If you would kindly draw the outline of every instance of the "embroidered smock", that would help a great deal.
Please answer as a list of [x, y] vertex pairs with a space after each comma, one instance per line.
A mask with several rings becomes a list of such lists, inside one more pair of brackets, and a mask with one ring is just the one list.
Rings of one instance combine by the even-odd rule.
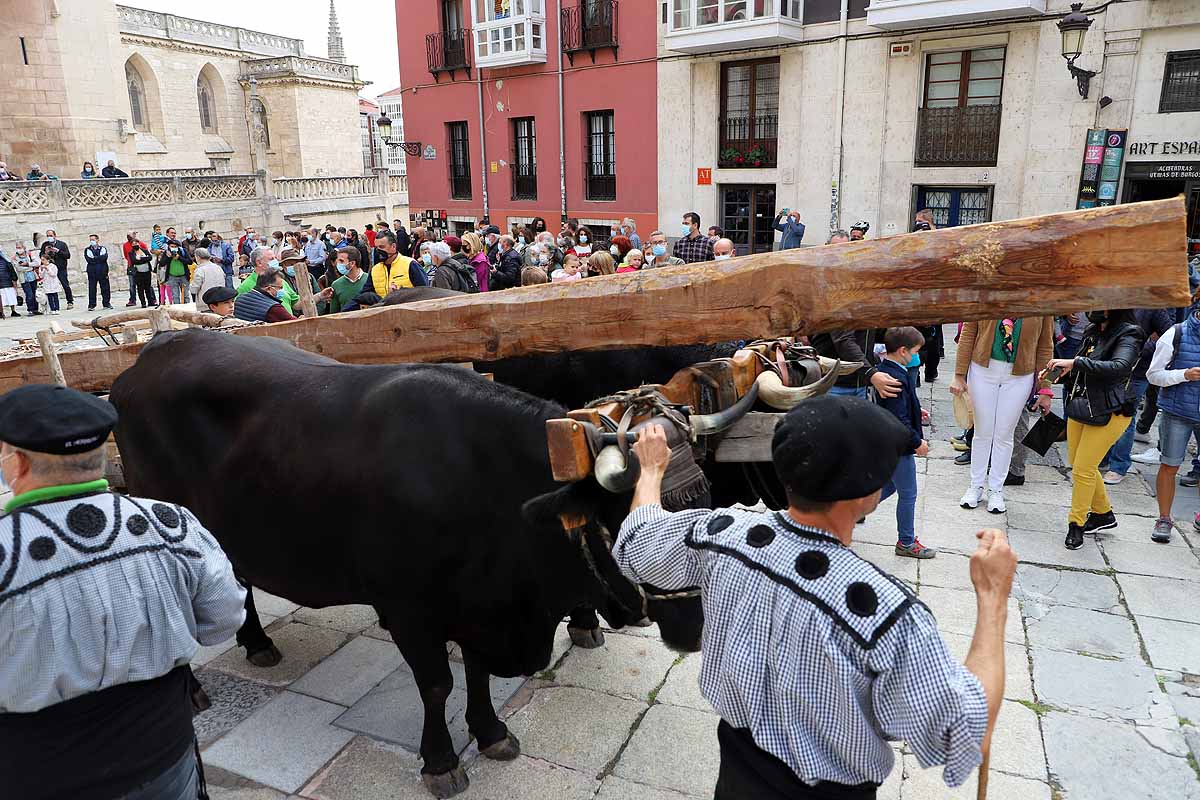
[[829, 533], [797, 524], [784, 514], [725, 509], [667, 512], [655, 504], [635, 509], [623, 523], [613, 553], [624, 574], [632, 580], [666, 590], [700, 587], [705, 619], [702, 642], [701, 692], [728, 724], [750, 731], [757, 746], [785, 762], [804, 783], [881, 784], [893, 769], [894, 756], [888, 741], [904, 740], [925, 768], [944, 764], [943, 780], [950, 786], [961, 785], [979, 763], [989, 710], [980, 681], [950, 655], [930, 612], [905, 584], [861, 558]]
[[12, 498], [0, 520], [0, 713], [34, 712], [81, 695], [125, 683], [157, 678], [190, 661], [200, 645], [218, 644], [232, 637], [244, 620], [245, 591], [235, 580], [230, 562], [214, 538], [185, 507], [111, 493], [104, 479], [86, 483], [37, 489]]

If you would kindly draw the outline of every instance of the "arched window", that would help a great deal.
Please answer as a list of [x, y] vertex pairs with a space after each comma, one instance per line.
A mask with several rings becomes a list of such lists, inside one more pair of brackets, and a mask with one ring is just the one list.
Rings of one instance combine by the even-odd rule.
[[147, 117], [146, 90], [141, 75], [131, 63], [127, 62], [125, 66], [125, 73], [133, 127], [138, 130], [144, 130], [148, 129]]
[[216, 105], [214, 99], [215, 95], [211, 83], [207, 77], [202, 72], [197, 78], [197, 98], [201, 128], [204, 133], [214, 134], [218, 132]]

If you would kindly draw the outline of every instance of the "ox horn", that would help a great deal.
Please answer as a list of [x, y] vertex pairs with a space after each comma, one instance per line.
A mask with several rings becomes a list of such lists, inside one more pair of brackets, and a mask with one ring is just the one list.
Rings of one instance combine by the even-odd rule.
[[842, 362], [836, 359], [821, 356], [817, 356], [822, 372], [827, 373], [834, 370], [838, 371], [839, 376], [849, 375], [863, 368], [864, 364], [861, 362]]
[[771, 371], [763, 371], [756, 380], [755, 385], [759, 387], [761, 396], [766, 404], [778, 410], [787, 411], [794, 407], [804, 400], [826, 393], [835, 383], [839, 375], [841, 362], [835, 360], [832, 366], [818, 382], [800, 387], [784, 387], [779, 375]]
[[756, 383], [751, 385], [749, 389], [741, 399], [727, 409], [713, 414], [695, 414], [690, 416], [690, 423], [696, 436], [713, 434], [729, 428], [743, 417], [753, 406], [758, 396], [760, 387]]
[[601, 449], [595, 460], [594, 473], [597, 480], [603, 488], [614, 493], [620, 493], [633, 489], [640, 475], [640, 465], [635, 454], [630, 450], [627, 461], [625, 456], [616, 445], [607, 445]]

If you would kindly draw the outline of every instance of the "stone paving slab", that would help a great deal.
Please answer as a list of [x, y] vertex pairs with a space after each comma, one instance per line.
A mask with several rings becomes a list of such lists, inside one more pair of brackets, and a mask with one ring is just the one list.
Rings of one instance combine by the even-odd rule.
[[251, 780], [206, 763], [204, 767], [206, 783], [211, 800], [284, 800], [285, 794]]
[[1033, 663], [1033, 676], [1039, 700], [1048, 705], [1085, 715], [1145, 721], [1164, 716], [1155, 709], [1161, 709], [1167, 702], [1166, 696], [1158, 686], [1154, 670], [1137, 660], [1109, 660], [1034, 647], [1031, 651]]
[[1086, 537], [1082, 547], [1076, 550], [1069, 550], [1063, 545], [1066, 529], [1050, 531], [1029, 531], [1010, 527], [1008, 534], [1010, 544], [1022, 563], [1028, 563], [1087, 570], [1104, 570], [1109, 568], [1099, 547], [1092, 537]]
[[[919, 588], [918, 598], [929, 607], [935, 617], [939, 630], [967, 635], [974, 634], [976, 615], [976, 597], [974, 591], [947, 589], [924, 585]], [[1008, 613], [1005, 630], [1005, 640], [1023, 645], [1025, 641], [1025, 635], [1021, 620], [1021, 612], [1018, 602], [1011, 598], [1008, 603]]]
[[353, 705], [386, 677], [400, 667], [402, 660], [399, 649], [393, 644], [361, 636], [353, 639], [304, 675], [289, 688], [294, 691], [348, 707]]
[[352, 738], [354, 734], [329, 724], [346, 709], [340, 706], [291, 692], [284, 692], [259, 710], [246, 721], [208, 748], [204, 755], [205, 761], [284, 792], [295, 792]]
[[[1147, 741], [1135, 726], [1093, 719], [1066, 713], [1050, 712], [1042, 720], [1050, 772], [1062, 788], [1064, 797], [1070, 800], [1090, 800], [1095, 797], [1128, 800], [1197, 800], [1200, 796], [1200, 783], [1185, 758], [1172, 755]], [[1175, 734], [1181, 745], [1183, 736]]]
[[1022, 563], [1018, 567], [1013, 593], [1027, 601], [1048, 605], [1066, 605], [1103, 611], [1119, 610], [1120, 602], [1118, 587], [1112, 576], [1077, 571], [1054, 569]]
[[865, 542], [861, 543], [852, 541], [852, 549], [858, 555], [888, 573], [913, 585], [918, 581], [918, 569], [917, 560], [896, 555], [894, 549], [894, 543], [886, 545], [878, 545]]
[[[903, 760], [904, 780], [900, 796], [907, 800], [977, 800], [977, 772], [973, 773], [962, 786], [952, 789], [946, 786], [942, 777], [942, 767], [923, 769], [914, 755], [904, 755]], [[1031, 779], [1009, 775], [993, 770], [989, 774], [987, 799], [992, 800], [1052, 800], [1052, 793], [1048, 783]]]
[[1194, 580], [1200, 580], [1200, 561], [1190, 549], [1174, 548], [1150, 542], [1140, 543], [1117, 541], [1111, 541], [1100, 544], [1111, 567], [1119, 572]]
[[1034, 613], [1041, 612], [1043, 616], [1026, 618], [1026, 626], [1029, 642], [1032, 647], [1039, 647], [1122, 658], [1132, 658], [1140, 656], [1140, 648], [1132, 623], [1128, 617], [1068, 606], [1050, 606], [1032, 609]]
[[[715, 714], [664, 704], [656, 704], [649, 709], [627, 746], [614, 771], [616, 775], [657, 787], [703, 797], [711, 797], [716, 783], [719, 764], [719, 751], [716, 734], [719, 717]], [[690, 757], [680, 758], [679, 753], [687, 753]]]
[[700, 691], [699, 679], [702, 663], [701, 653], [694, 653], [686, 656], [682, 662], [673, 666], [657, 696], [657, 702], [691, 708], [703, 711], [713, 711], [712, 707]]
[[[255, 607], [260, 615], [269, 615], [276, 618], [287, 616], [298, 610], [300, 606], [292, 601], [270, 594], [255, 587], [254, 592]], [[263, 622], [264, 628], [267, 623]]]
[[[1005, 699], [1021, 700], [1033, 702], [1034, 698], [1029, 663], [1029, 651], [1025, 646], [1012, 643], [1005, 643], [1005, 664], [1006, 680], [1004, 694]], [[971, 636], [946, 633], [943, 637], [952, 656], [961, 663], [964, 662], [970, 646]]]
[[303, 608], [295, 612], [293, 618], [299, 622], [349, 633], [359, 633], [377, 624], [378, 616], [372, 607], [364, 605], [344, 605], [342, 606], [332, 606], [320, 609]]
[[[407, 665], [402, 662], [399, 667], [335, 720], [337, 726], [401, 746], [413, 753], [419, 752], [424, 713], [423, 707], [415, 681]], [[469, 743], [470, 737], [464, 716], [466, 707], [465, 670], [462, 664], [452, 661], [448, 663], [455, 683], [446, 704], [447, 724], [456, 750], [461, 752]], [[498, 710], [525, 683], [523, 679], [503, 679], [492, 677], [491, 681], [492, 703]]]
[[530, 702], [507, 720], [510, 730], [522, 741], [522, 753], [571, 768], [599, 772], [615, 757], [636, 723], [647, 708], [645, 701], [621, 699], [586, 689], [571, 687], [549, 687], [535, 691]]
[[317, 800], [431, 800], [432, 796], [425, 788], [420, 777], [421, 759], [399, 747], [375, 741], [365, 736], [357, 736], [322, 770], [300, 790], [300, 795]]
[[557, 668], [555, 682], [565, 686], [579, 686], [646, 703], [651, 693], [663, 683], [677, 656], [660, 641], [641, 637], [613, 633], [605, 635], [605, 641], [601, 648], [590, 650], [573, 648]]
[[1002, 705], [993, 734], [991, 749], [991, 769], [1011, 774], [1043, 781], [1047, 779], [1044, 754], [1038, 718], [1035, 712], [1021, 703], [1006, 699]]
[[251, 681], [241, 677], [210, 669], [203, 669], [195, 673], [209, 698], [212, 705], [208, 710], [193, 717], [193, 724], [199, 743], [203, 747], [216, 740], [245, 720], [279, 693], [280, 689]]
[[620, 778], [614, 775], [610, 775], [604, 779], [595, 800], [684, 800], [695, 796], [683, 794], [670, 790], [656, 788]]
[[321, 661], [337, 650], [348, 638], [345, 633], [300, 623], [290, 622], [270, 631], [270, 636], [284, 657], [277, 666], [267, 668], [257, 667], [246, 660], [244, 651], [241, 647], [230, 650], [209, 663], [209, 667], [240, 676], [256, 682], [279, 687], [285, 686], [299, 678]]
[[1158, 669], [1176, 670], [1194, 674], [1200, 674], [1200, 625], [1149, 617], [1137, 617], [1138, 627], [1150, 657], [1152, 665]]
[[971, 587], [969, 568], [969, 557], [948, 553], [940, 553], [934, 559], [919, 560], [919, 582], [922, 587], [930, 586], [953, 589], [967, 589]]
[[1145, 616], [1176, 620], [1185, 622], [1200, 623], [1200, 582], [1172, 580], [1125, 574], [1118, 574], [1116, 578], [1131, 613], [1138, 617]]
[[[1117, 514], [1118, 527], [1102, 531], [1095, 534], [1098, 541], [1103, 544], [1115, 541], [1130, 542], [1142, 544], [1152, 543], [1150, 537], [1154, 527], [1155, 519], [1122, 514]], [[1176, 533], [1166, 547], [1188, 548], [1188, 543], [1184, 537]], [[1164, 546], [1158, 543], [1153, 543], [1158, 547]]]

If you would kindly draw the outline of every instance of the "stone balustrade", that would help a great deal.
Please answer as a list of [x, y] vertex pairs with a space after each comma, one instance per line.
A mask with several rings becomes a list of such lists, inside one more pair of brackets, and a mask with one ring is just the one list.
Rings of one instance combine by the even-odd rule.
[[407, 193], [409, 189], [408, 184], [408, 175], [388, 175], [388, 190], [392, 193]]
[[360, 83], [357, 66], [318, 58], [294, 56], [293, 55], [249, 60], [244, 62], [241, 79], [259, 78], [283, 76], [295, 76], [317, 78], [334, 81], [353, 83]]
[[126, 178], [2, 182], [0, 186], [0, 214], [41, 211], [102, 209], [230, 200], [245, 200], [264, 196], [265, 192], [258, 175], [180, 175], [176, 174]]
[[218, 47], [270, 56], [275, 55], [304, 56], [302, 41], [282, 36], [142, 9], [117, 5], [118, 22], [121, 33], [153, 37]]
[[371, 175], [365, 176], [341, 176], [275, 179], [273, 182], [275, 197], [281, 201], [285, 201], [371, 195], [381, 193], [378, 177]]
[[208, 167], [182, 168], [157, 170], [149, 169], [135, 169], [131, 171], [131, 177], [170, 177], [179, 176], [183, 177], [204, 176], [213, 176], [218, 174], [215, 167]]

